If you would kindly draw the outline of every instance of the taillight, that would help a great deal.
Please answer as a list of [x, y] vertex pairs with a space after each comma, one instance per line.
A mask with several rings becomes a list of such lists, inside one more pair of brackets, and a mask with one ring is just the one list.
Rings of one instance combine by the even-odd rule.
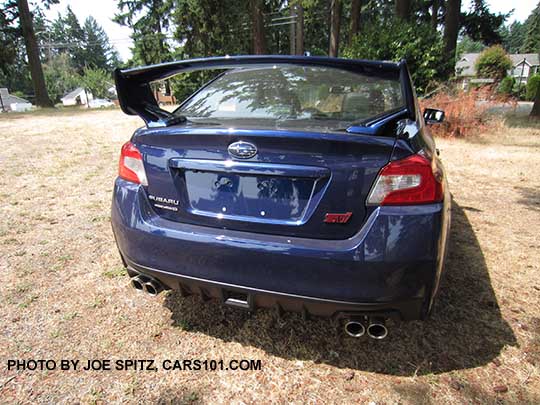
[[144, 168], [142, 156], [140, 152], [134, 144], [130, 142], [127, 142], [122, 146], [119, 164], [119, 175], [122, 179], [146, 186], [148, 186], [146, 174]]
[[442, 175], [438, 168], [434, 167], [429, 159], [420, 154], [415, 154], [404, 159], [391, 162], [384, 167], [379, 174], [369, 195], [367, 201], [367, 205], [407, 205], [433, 203], [442, 201], [443, 197]]

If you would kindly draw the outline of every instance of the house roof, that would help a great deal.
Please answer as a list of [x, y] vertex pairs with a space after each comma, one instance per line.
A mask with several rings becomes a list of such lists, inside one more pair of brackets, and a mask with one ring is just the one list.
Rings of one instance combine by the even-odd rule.
[[[480, 53], [467, 53], [462, 55], [458, 61], [457, 61], [455, 69], [458, 76], [474, 76], [476, 73], [475, 69], [475, 65]], [[531, 66], [536, 66], [540, 65], [539, 56], [538, 54], [531, 53], [527, 54], [510, 54], [508, 55], [512, 62], [514, 66], [521, 64], [524, 60]]]
[[458, 76], [474, 76], [476, 72], [475, 71], [475, 65], [480, 53], [467, 53], [462, 55], [458, 61], [457, 61], [455, 69]]
[[83, 92], [84, 92], [84, 88], [80, 87], [77, 88], [66, 94], [61, 98], [61, 100], [68, 99], [76, 98], [77, 96]]
[[535, 53], [531, 53], [527, 54], [510, 54], [509, 56], [515, 66], [522, 63], [524, 59], [530, 66], [535, 66], [540, 65], [539, 55]]
[[10, 94], [7, 88], [0, 88], [0, 94], [2, 101], [3, 105], [6, 107], [14, 103], [30, 103], [29, 101], [17, 96]]

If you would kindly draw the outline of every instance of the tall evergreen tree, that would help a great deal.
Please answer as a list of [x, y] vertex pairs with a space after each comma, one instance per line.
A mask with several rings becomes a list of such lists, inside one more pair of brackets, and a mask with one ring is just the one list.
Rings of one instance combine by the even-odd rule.
[[73, 67], [81, 74], [85, 66], [85, 59], [86, 53], [84, 47], [85, 38], [84, 31], [79, 22], [77, 17], [69, 5], [64, 16], [59, 13], [57, 17], [52, 23], [49, 47], [49, 54], [56, 55], [67, 54]]
[[331, 57], [338, 57], [341, 21], [341, 17], [342, 7], [341, 0], [331, 0], [330, 5], [331, 14], [330, 19], [330, 32], [329, 51], [328, 55]]
[[540, 54], [540, 1], [526, 21], [525, 26], [526, 24], [527, 31], [525, 37], [525, 41], [523, 45], [523, 51], [526, 52], [536, 53]]
[[83, 44], [84, 48], [84, 63], [86, 67], [108, 70], [109, 68], [113, 67], [117, 60], [110, 60], [117, 57], [109, 42], [109, 38], [103, 29], [91, 15], [85, 21], [83, 26], [84, 40]]
[[243, 54], [250, 53], [251, 43], [250, 0], [209, 0], [195, 3], [189, 0], [174, 0], [174, 8], [173, 21], [176, 28], [175, 37], [182, 44], [181, 51], [183, 57], [217, 56], [228, 54]]
[[171, 60], [171, 51], [167, 43], [167, 34], [170, 22], [172, 6], [172, 0], [119, 0], [118, 5], [120, 12], [114, 16], [114, 21], [120, 24], [131, 28], [133, 32], [132, 37], [134, 42], [133, 53], [133, 60], [135, 64], [150, 64], [163, 62]]
[[445, 27], [444, 32], [444, 49], [447, 60], [454, 61], [456, 57], [457, 40], [460, 26], [459, 21], [461, 5], [461, 0], [447, 0], [446, 5]]
[[253, 45], [253, 54], [263, 54], [267, 53], [266, 44], [265, 31], [264, 27], [263, 4], [263, 0], [250, 0], [251, 14], [252, 21], [251, 23], [252, 27]]
[[530, 117], [537, 120], [540, 120], [540, 86], [538, 86], [536, 94], [534, 101], [533, 107], [530, 113]]
[[110, 70], [118, 65], [118, 53], [110, 43], [108, 36], [93, 16], [88, 16], [82, 25], [73, 11], [68, 5], [65, 15], [59, 14], [57, 18], [52, 22], [50, 32], [50, 38], [45, 37], [51, 42], [47, 55], [57, 56], [65, 54], [68, 55], [72, 66], [76, 69], [79, 74], [83, 74], [83, 72], [86, 67]]
[[396, 0], [396, 16], [401, 19], [408, 20], [409, 20], [411, 11], [411, 0]]
[[508, 53], [516, 53], [527, 52], [524, 46], [524, 42], [526, 41], [527, 33], [527, 25], [518, 21], [515, 21], [510, 25], [501, 29], [501, 34], [503, 41], [503, 45]]
[[476, 41], [482, 41], [485, 45], [489, 46], [502, 43], [501, 30], [504, 23], [510, 14], [501, 14], [491, 13], [484, 0], [473, 0], [471, 11], [461, 14], [462, 25], [466, 34], [472, 39]]
[[17, 0], [18, 13], [20, 26], [24, 40], [28, 59], [28, 63], [32, 79], [32, 83], [34, 88], [36, 105], [43, 107], [52, 107], [54, 106], [48, 95], [42, 68], [38, 46], [33, 26], [32, 15], [29, 8], [27, 0]]
[[349, 39], [349, 45], [351, 45], [354, 38], [360, 30], [360, 20], [362, 5], [362, 0], [352, 0], [351, 7], [351, 17]]

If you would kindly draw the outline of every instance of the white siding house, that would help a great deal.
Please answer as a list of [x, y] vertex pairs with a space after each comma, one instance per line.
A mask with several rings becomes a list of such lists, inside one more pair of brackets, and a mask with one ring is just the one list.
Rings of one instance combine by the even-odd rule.
[[[508, 74], [514, 77], [516, 81], [524, 84], [527, 83], [529, 77], [536, 73], [540, 73], [540, 63], [538, 54], [508, 54], [509, 58], [512, 60], [513, 66], [508, 72]], [[462, 55], [457, 62], [455, 67], [456, 75], [461, 81], [464, 88], [469, 83], [477, 82], [488, 79], [476, 78], [476, 70], [475, 65], [480, 53], [467, 53]]]
[[26, 111], [32, 108], [32, 104], [28, 101], [24, 99], [11, 94], [9, 94], [8, 88], [0, 88], [0, 112], [4, 111], [8, 111], [19, 112]]
[[526, 83], [529, 77], [532, 75], [540, 72], [540, 63], [538, 54], [515, 54], [513, 55], [509, 55], [514, 65], [513, 69], [510, 73], [516, 80], [518, 82]]
[[88, 101], [93, 100], [93, 96], [92, 93], [85, 91], [83, 87], [79, 87], [65, 95], [61, 99], [62, 103], [64, 106], [87, 105]]

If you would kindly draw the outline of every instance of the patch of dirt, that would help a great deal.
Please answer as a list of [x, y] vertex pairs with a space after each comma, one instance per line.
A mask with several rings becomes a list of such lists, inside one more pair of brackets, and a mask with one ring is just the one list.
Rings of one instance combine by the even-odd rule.
[[[433, 317], [429, 321], [390, 325], [390, 336], [384, 341], [345, 338], [327, 319], [304, 320], [297, 314], [285, 314], [281, 319], [269, 310], [250, 315], [192, 297], [184, 298], [173, 292], [154, 298], [139, 294], [130, 288], [115, 246], [110, 226], [110, 203], [120, 147], [141, 122], [116, 110], [97, 111], [0, 117], [0, 164], [3, 170], [0, 179], [0, 302], [0, 398], [5, 402], [87, 403], [132, 402], [188, 403], [323, 402], [392, 404], [479, 403], [540, 403], [540, 243], [538, 198], [540, 191], [540, 129], [515, 118], [490, 133], [471, 140], [438, 140], [454, 197], [453, 224], [448, 263]], [[261, 359], [262, 371], [34, 371], [7, 371], [7, 359], [157, 359], [194, 359]]]

